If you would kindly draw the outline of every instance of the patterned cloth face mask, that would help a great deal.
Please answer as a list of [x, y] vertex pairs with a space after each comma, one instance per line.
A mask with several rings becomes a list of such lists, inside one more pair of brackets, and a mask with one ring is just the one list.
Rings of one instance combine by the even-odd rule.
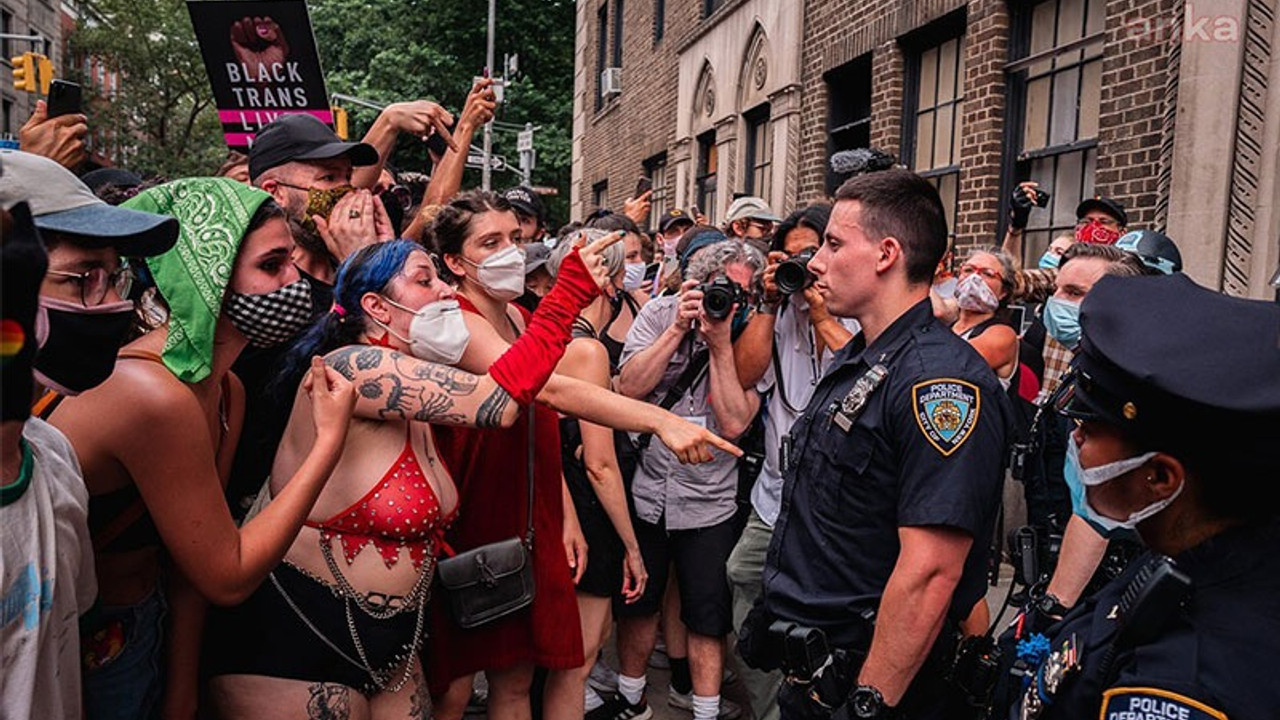
[[234, 326], [247, 337], [252, 347], [270, 347], [290, 340], [310, 323], [312, 306], [310, 286], [306, 280], [301, 279], [272, 292], [262, 294], [230, 293], [224, 310]]
[[313, 216], [319, 216], [328, 220], [336, 203], [350, 193], [356, 191], [352, 185], [343, 185], [327, 189], [307, 188], [307, 207], [303, 216], [300, 221], [305, 228], [313, 232], [317, 231], [314, 221]]

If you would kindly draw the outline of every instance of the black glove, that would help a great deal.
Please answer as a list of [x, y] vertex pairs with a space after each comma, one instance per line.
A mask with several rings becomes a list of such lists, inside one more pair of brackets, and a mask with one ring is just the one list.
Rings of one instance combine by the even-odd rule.
[[1033, 206], [1033, 200], [1027, 196], [1027, 192], [1023, 187], [1019, 186], [1014, 189], [1011, 196], [1011, 202], [1009, 216], [1011, 225], [1014, 229], [1021, 230], [1025, 229], [1028, 225], [1030, 213]]

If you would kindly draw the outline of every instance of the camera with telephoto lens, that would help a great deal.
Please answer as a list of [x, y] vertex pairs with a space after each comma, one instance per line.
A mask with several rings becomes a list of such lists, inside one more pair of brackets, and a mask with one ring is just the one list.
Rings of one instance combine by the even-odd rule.
[[774, 281], [781, 293], [790, 294], [803, 290], [813, 284], [817, 277], [806, 268], [815, 254], [814, 250], [808, 249], [780, 263], [775, 270]]
[[750, 300], [747, 294], [736, 282], [726, 277], [721, 276], [710, 282], [701, 284], [698, 288], [703, 294], [702, 303], [704, 311], [707, 317], [716, 320], [722, 320], [730, 315], [735, 304], [744, 305]]

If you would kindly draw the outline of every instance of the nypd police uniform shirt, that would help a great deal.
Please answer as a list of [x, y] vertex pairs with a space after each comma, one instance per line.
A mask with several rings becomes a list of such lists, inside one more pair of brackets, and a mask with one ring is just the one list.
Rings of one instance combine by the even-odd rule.
[[1280, 520], [1272, 519], [1261, 525], [1231, 529], [1175, 557], [1176, 566], [1193, 580], [1190, 598], [1154, 638], [1115, 653], [1109, 676], [1106, 658], [1123, 618], [1117, 610], [1122, 596], [1149, 556], [1133, 561], [1126, 572], [1077, 607], [1049, 631], [1048, 653], [1032, 675], [1044, 688], [1027, 686], [1012, 716], [1053, 720], [1092, 718], [1111, 720], [1242, 720], [1280, 717], [1280, 562]]
[[[868, 347], [860, 334], [840, 351], [816, 389], [804, 414], [793, 426], [780, 515], [767, 556], [764, 577], [766, 605], [777, 617], [824, 629], [832, 646], [849, 646], [860, 641], [854, 619], [862, 610], [875, 610], [899, 554], [899, 526], [942, 526], [961, 530], [976, 538], [952, 603], [951, 617], [961, 619], [985, 592], [985, 570], [1001, 494], [1011, 414], [1008, 397], [979, 353], [934, 318], [928, 299], [905, 312]], [[861, 379], [878, 366], [886, 372], [862, 402], [845, 400]]]

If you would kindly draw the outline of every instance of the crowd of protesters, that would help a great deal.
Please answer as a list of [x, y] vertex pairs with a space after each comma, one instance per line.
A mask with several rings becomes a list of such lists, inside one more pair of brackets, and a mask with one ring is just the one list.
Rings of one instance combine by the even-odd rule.
[[[1075, 367], [1100, 353], [1107, 326], [1083, 322], [1082, 301], [1106, 276], [1184, 279], [1177, 244], [1158, 231], [1131, 228], [1123, 205], [1101, 194], [1079, 204], [1075, 230], [1053, 238], [1034, 268], [1022, 268], [1023, 234], [1043, 187], [1024, 181], [1006, 198], [1008, 231], [999, 246], [968, 238], [951, 248], [936, 189], [889, 158], [849, 173], [837, 193], [779, 214], [762, 197], [736, 195], [718, 226], [694, 210], [672, 209], [651, 220], [651, 191], [553, 230], [543, 201], [531, 188], [463, 189], [466, 147], [495, 112], [492, 80], [477, 80], [457, 115], [425, 99], [387, 106], [361, 142], [346, 142], [309, 114], [282, 115], [207, 177], [147, 178], [117, 167], [83, 172], [85, 119], [35, 116], [22, 131], [23, 150], [0, 152], [4, 334], [0, 594], [0, 718], [461, 718], [479, 703], [492, 719], [647, 720], [649, 666], [669, 667], [668, 703], [696, 719], [857, 717], [974, 718], [1044, 714], [1072, 656], [1025, 652], [1024, 643], [1135, 572], [1148, 532], [1117, 533], [1093, 508], [1105, 479], [1084, 464], [1091, 421], [1066, 395], [1100, 393]], [[993, 565], [1026, 557], [1012, 632], [985, 598]], [[1005, 478], [1021, 483], [1031, 545], [1015, 557], [998, 530]], [[1255, 707], [1227, 681], [1169, 687], [1165, 700], [1200, 708]], [[387, 161], [400, 135], [425, 138], [431, 150], [430, 175], [400, 171]], [[1129, 530], [1173, 504], [1181, 487], [1126, 516]], [[1263, 429], [1276, 427], [1277, 405], [1267, 393], [1249, 412]], [[525, 589], [491, 619], [476, 620], [515, 579]], [[1103, 684], [1074, 707], [1117, 707]], [[1274, 535], [1273, 515], [1231, 518]], [[743, 705], [724, 697], [729, 682], [742, 684]], [[990, 681], [974, 680], [981, 657], [990, 661]], [[1275, 384], [1251, 366], [1238, 379]], [[602, 652], [614, 637], [617, 666]]]

